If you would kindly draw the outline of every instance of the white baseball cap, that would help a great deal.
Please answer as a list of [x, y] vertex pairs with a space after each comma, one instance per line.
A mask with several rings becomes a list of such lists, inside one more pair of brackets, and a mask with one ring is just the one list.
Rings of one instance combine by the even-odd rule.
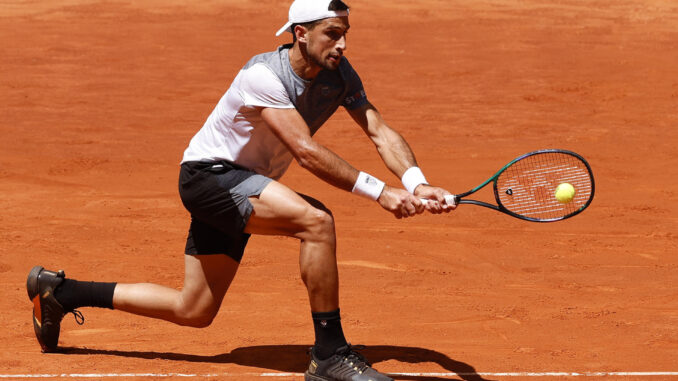
[[277, 31], [276, 36], [280, 35], [285, 31], [293, 33], [291, 26], [294, 24], [305, 23], [333, 17], [343, 17], [349, 14], [348, 10], [339, 10], [337, 11], [329, 10], [330, 4], [333, 0], [295, 0], [290, 7], [288, 21], [284, 26]]

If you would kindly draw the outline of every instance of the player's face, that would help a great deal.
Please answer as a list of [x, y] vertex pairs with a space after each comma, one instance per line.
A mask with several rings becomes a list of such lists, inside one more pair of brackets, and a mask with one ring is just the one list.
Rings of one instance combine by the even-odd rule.
[[342, 56], [346, 48], [346, 35], [350, 26], [348, 22], [348, 17], [336, 17], [322, 20], [313, 28], [307, 32], [307, 53], [313, 63], [325, 69], [334, 70], [338, 68]]

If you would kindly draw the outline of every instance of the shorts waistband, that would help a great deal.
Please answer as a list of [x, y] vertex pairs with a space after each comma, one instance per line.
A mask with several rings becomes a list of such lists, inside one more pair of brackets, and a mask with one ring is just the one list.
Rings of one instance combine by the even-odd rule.
[[214, 170], [223, 169], [236, 169], [249, 171], [253, 171], [243, 166], [228, 160], [223, 159], [221, 160], [214, 160], [188, 161], [181, 164], [181, 166], [184, 166], [198, 170], [207, 169], [216, 169]]

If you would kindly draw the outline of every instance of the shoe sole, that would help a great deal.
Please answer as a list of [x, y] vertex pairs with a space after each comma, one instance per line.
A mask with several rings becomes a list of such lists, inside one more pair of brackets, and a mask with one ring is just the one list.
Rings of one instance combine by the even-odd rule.
[[317, 376], [310, 374], [308, 371], [304, 373], [304, 380], [307, 381], [332, 381], [331, 379]]
[[39, 294], [39, 289], [38, 280], [39, 274], [45, 269], [41, 266], [35, 266], [29, 273], [27, 280], [27, 284], [26, 284], [28, 296], [31, 301], [33, 301], [35, 297]]
[[41, 311], [39, 283], [38, 279], [40, 274], [45, 268], [41, 266], [34, 266], [29, 273], [26, 284], [28, 296], [34, 306], [32, 313], [32, 318], [35, 334], [43, 353], [53, 352], [56, 350], [56, 346], [47, 346], [41, 339], [41, 332], [42, 326], [40, 322], [40, 318], [35, 314], [40, 315]]

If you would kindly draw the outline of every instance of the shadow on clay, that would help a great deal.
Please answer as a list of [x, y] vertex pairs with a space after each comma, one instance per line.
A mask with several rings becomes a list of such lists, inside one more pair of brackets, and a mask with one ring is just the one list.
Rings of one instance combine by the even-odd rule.
[[[106, 350], [86, 348], [70, 347], [60, 348], [60, 353], [70, 355], [104, 355], [150, 359], [158, 359], [179, 361], [213, 363], [230, 363], [245, 366], [270, 369], [288, 373], [303, 373], [306, 369], [309, 358], [307, 354], [309, 346], [299, 345], [263, 345], [237, 348], [228, 353], [210, 356], [167, 352], [139, 351]], [[425, 348], [399, 346], [378, 345], [367, 347], [361, 351], [370, 362], [375, 363], [392, 360], [408, 363], [423, 363], [428, 362], [437, 364], [448, 372], [456, 373], [459, 379], [471, 381], [489, 381], [479, 375], [471, 365], [451, 359], [445, 354]], [[449, 377], [442, 377], [407, 375], [391, 375], [398, 380], [407, 380], [426, 381], [449, 380]]]

